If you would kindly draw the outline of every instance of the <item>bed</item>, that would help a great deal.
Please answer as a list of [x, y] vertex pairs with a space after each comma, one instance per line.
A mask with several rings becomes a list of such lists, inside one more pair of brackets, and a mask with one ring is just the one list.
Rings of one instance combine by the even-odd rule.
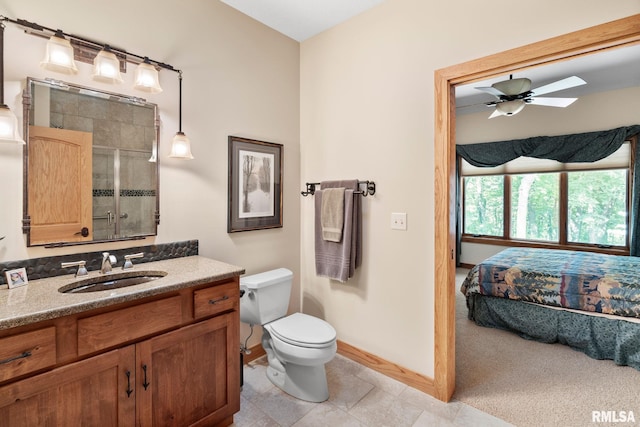
[[618, 256], [576, 251], [529, 248], [509, 248], [472, 267], [461, 286], [461, 291], [466, 297], [469, 318], [479, 325], [513, 331], [525, 338], [549, 343], [560, 342], [582, 352], [595, 359], [611, 359], [616, 363], [640, 370], [640, 257]]

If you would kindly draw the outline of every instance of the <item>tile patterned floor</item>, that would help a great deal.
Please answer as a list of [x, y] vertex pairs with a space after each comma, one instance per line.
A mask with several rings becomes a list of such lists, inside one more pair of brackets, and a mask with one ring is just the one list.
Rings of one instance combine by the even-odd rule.
[[326, 402], [317, 404], [303, 401], [293, 398], [274, 386], [266, 377], [266, 357], [260, 358], [244, 366], [244, 384], [241, 394], [241, 411], [235, 415], [233, 425], [240, 427], [268, 427], [345, 426], [364, 427], [441, 426], [506, 427], [510, 424], [458, 401], [453, 401], [447, 404], [417, 390], [341, 356], [337, 355], [333, 360], [326, 365], [330, 396]]

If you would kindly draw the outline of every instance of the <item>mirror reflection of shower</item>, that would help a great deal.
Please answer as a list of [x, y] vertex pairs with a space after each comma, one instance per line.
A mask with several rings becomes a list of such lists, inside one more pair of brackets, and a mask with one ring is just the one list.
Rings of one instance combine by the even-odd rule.
[[149, 162], [152, 152], [144, 150], [117, 148], [93, 145], [93, 223], [94, 239], [98, 240], [128, 237], [143, 234], [152, 234], [155, 228], [155, 219], [151, 216], [143, 214], [146, 212], [152, 212], [155, 205], [155, 176], [150, 169], [154, 169], [155, 165]]

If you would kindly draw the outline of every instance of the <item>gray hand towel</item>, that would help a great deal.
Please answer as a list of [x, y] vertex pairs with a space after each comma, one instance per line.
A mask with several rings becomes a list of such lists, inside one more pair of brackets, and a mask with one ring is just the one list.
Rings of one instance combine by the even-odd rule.
[[342, 240], [344, 217], [344, 198], [345, 188], [330, 188], [322, 191], [321, 221], [322, 231], [322, 237], [325, 241], [338, 242]]

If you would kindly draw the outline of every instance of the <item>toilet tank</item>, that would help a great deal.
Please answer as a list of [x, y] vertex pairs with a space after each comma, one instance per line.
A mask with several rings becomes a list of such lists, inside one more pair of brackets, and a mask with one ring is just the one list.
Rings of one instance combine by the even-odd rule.
[[289, 270], [284, 268], [281, 268], [261, 273], [247, 276], [240, 278], [240, 289], [245, 291], [244, 295], [240, 298], [240, 320], [245, 323], [263, 325], [285, 316], [288, 308], [292, 283], [293, 273]]

